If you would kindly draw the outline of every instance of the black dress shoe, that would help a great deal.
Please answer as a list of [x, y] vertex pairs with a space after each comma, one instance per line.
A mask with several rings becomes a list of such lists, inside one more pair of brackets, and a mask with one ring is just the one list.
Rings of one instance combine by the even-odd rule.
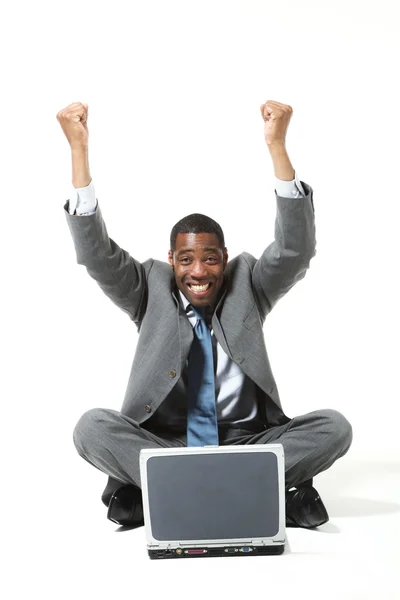
[[289, 527], [315, 528], [327, 522], [329, 518], [327, 511], [316, 489], [311, 486], [299, 486], [299, 487], [286, 493], [286, 526]]
[[138, 527], [144, 525], [141, 491], [142, 490], [133, 485], [124, 485], [113, 492], [108, 507], [107, 518], [117, 524], [127, 526]]

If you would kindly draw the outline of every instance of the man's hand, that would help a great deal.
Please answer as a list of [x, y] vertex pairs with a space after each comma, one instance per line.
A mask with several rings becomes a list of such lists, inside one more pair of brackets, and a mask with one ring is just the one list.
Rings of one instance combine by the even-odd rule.
[[265, 122], [264, 131], [264, 137], [267, 144], [269, 147], [273, 144], [280, 144], [285, 145], [286, 134], [293, 111], [291, 106], [272, 101], [268, 101], [260, 106], [261, 114], [262, 117]]
[[293, 111], [291, 106], [272, 101], [268, 101], [260, 106], [261, 116], [265, 122], [264, 131], [264, 137], [273, 161], [275, 176], [280, 179], [286, 181], [292, 181], [296, 175], [286, 150], [285, 142], [286, 134]]
[[78, 102], [76, 102], [69, 105], [57, 113], [56, 117], [59, 122], [66, 137], [72, 149], [86, 149], [88, 146], [88, 129], [87, 125], [88, 115], [88, 105]]
[[86, 187], [91, 181], [88, 157], [88, 129], [87, 125], [88, 113], [88, 105], [78, 102], [71, 104], [64, 109], [58, 112], [56, 116], [71, 147], [72, 161], [72, 183], [75, 188]]

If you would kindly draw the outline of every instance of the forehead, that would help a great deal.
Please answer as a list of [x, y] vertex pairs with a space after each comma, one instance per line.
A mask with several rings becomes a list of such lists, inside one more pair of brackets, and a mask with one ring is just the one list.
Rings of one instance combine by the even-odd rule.
[[191, 233], [178, 233], [176, 238], [175, 251], [178, 252], [183, 249], [191, 249], [195, 251], [201, 251], [207, 248], [216, 248], [220, 249], [220, 243], [218, 238], [215, 233], [202, 233], [197, 233], [199, 234]]

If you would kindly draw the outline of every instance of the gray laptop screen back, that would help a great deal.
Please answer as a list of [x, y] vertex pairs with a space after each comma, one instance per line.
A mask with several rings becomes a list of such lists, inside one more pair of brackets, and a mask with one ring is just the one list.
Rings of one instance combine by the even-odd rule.
[[278, 467], [276, 454], [269, 452], [237, 452], [224, 454], [210, 454], [163, 456], [149, 458], [147, 462], [147, 479], [152, 535], [160, 541], [173, 540], [188, 540], [272, 537], [278, 533], [279, 525]]

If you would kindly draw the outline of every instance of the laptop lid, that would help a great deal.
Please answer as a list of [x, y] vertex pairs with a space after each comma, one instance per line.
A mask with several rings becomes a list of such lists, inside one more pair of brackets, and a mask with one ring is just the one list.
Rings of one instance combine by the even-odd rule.
[[285, 533], [284, 451], [281, 443], [260, 445], [239, 445], [145, 449], [140, 451], [140, 465], [144, 518], [147, 543], [149, 548], [162, 548], [215, 545], [238, 543], [258, 545], [285, 543]]

